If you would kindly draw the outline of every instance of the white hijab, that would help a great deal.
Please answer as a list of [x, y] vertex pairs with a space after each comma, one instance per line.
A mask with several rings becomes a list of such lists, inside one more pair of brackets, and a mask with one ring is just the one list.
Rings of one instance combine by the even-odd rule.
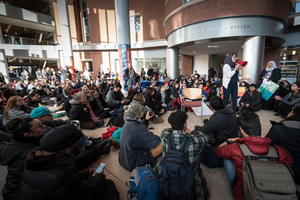
[[[274, 71], [272, 70], [277, 69], [277, 66], [275, 62], [273, 61], [269, 61], [267, 64], [267, 65], [265, 69], [267, 72]], [[268, 68], [268, 64], [271, 63], [273, 64], [271, 68]]]

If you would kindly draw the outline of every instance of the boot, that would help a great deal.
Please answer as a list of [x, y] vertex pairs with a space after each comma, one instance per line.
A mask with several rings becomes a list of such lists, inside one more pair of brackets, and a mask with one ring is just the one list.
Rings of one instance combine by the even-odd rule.
[[112, 146], [117, 149], [120, 149], [120, 146], [118, 142], [111, 136], [108, 138], [112, 140]]
[[111, 146], [112, 146], [112, 141], [111, 139], [107, 139], [103, 141], [99, 144], [94, 147], [98, 150], [98, 151], [100, 155], [100, 156], [109, 154]]
[[154, 124], [163, 123], [164, 121], [165, 120], [160, 117], [153, 117], [152, 122]]

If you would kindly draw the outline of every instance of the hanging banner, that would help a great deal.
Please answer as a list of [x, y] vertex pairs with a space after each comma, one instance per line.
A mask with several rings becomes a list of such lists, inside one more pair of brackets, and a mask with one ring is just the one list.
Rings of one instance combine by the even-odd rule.
[[120, 82], [122, 85], [124, 90], [127, 90], [127, 83], [124, 76], [125, 75], [125, 71], [127, 68], [129, 63], [131, 63], [131, 50], [130, 45], [126, 44], [119, 44], [118, 46], [119, 56], [119, 60], [120, 78]]

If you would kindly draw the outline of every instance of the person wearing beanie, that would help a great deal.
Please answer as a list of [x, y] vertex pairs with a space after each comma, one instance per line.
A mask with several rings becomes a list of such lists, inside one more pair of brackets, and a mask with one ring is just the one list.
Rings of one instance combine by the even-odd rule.
[[248, 89], [241, 98], [240, 102], [239, 103], [238, 113], [239, 115], [243, 113], [244, 112], [248, 112], [255, 111], [253, 112], [259, 111], [262, 107], [261, 100], [262, 102], [262, 96], [260, 92], [256, 90], [258, 89], [257, 88], [255, 84], [251, 84]]
[[88, 169], [78, 172], [74, 158], [70, 153], [75, 143], [81, 136], [81, 131], [71, 125], [63, 125], [51, 131], [40, 140], [41, 147], [34, 150], [27, 156], [24, 170], [20, 186], [20, 193], [21, 199], [27, 200], [36, 199], [48, 199], [50, 200], [63, 199], [82, 200], [80, 199], [91, 200], [102, 199], [119, 200], [119, 194], [113, 181], [106, 178], [103, 172], [98, 173], [93, 176], [95, 169]]
[[72, 90], [71, 90], [67, 98], [65, 99], [64, 104], [64, 109], [66, 112], [67, 116], [69, 116], [69, 112], [70, 112], [72, 105], [71, 107], [70, 100], [73, 99], [74, 95], [80, 91], [78, 89], [74, 89]]
[[152, 117], [149, 110], [142, 124], [141, 119], [145, 116], [141, 105], [139, 104], [133, 103], [127, 106], [124, 106], [125, 112], [127, 119], [122, 129], [120, 141], [119, 162], [122, 167], [131, 172], [135, 167], [146, 165], [144, 164], [149, 164], [153, 167], [155, 165], [154, 158], [158, 157], [162, 152], [162, 148], [159, 136], [155, 135], [148, 130], [148, 122]]

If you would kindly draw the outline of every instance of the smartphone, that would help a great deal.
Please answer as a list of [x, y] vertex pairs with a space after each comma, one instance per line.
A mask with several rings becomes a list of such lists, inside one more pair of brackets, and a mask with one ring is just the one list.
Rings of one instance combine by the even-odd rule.
[[100, 173], [105, 167], [106, 165], [103, 163], [102, 162], [94, 173], [93, 176], [97, 175], [96, 174], [96, 173]]
[[156, 128], [152, 127], [147, 128], [150, 130], [154, 130]]

